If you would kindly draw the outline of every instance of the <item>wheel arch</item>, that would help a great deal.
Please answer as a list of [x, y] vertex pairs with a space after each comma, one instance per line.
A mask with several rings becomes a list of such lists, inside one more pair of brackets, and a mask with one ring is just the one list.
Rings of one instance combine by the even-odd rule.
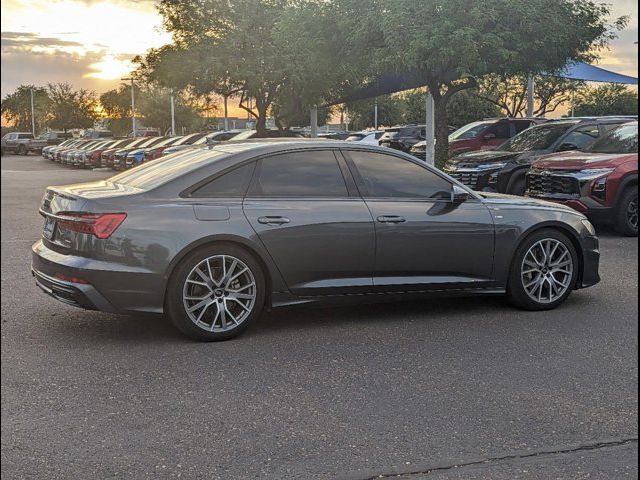
[[250, 241], [244, 238], [231, 235], [211, 235], [197, 240], [183, 248], [172, 260], [167, 268], [163, 277], [163, 305], [166, 301], [169, 283], [177, 267], [182, 261], [186, 257], [196, 251], [202, 249], [218, 244], [224, 244], [237, 246], [245, 250], [254, 257], [262, 270], [265, 282], [265, 307], [270, 308], [273, 289], [275, 278], [279, 273], [273, 271], [271, 264], [265, 252]]
[[624, 176], [621, 181], [616, 193], [615, 204], [614, 204], [617, 209], [621, 200], [626, 189], [634, 186], [637, 187], [638, 185], [638, 173], [636, 172], [634, 173], [630, 173]]
[[576, 252], [578, 260], [578, 274], [575, 281], [576, 285], [580, 285], [583, 277], [585, 261], [583, 249], [578, 232], [565, 223], [557, 221], [550, 221], [537, 224], [524, 231], [515, 243], [511, 256], [511, 260], [507, 278], [510, 278], [514, 264], [513, 260], [516, 253], [525, 242], [533, 235], [540, 231], [548, 229], [554, 229], [565, 235], [571, 242]]

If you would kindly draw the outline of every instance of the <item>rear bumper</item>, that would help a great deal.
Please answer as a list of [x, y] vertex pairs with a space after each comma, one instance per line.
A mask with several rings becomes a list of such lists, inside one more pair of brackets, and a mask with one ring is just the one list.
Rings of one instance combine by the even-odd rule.
[[[163, 313], [165, 282], [162, 274], [141, 266], [126, 265], [115, 261], [97, 260], [74, 255], [66, 255], [51, 249], [40, 240], [32, 246], [32, 260], [31, 269], [37, 284], [44, 292], [62, 302], [82, 308], [115, 313], [134, 313], [138, 312], [155, 313]], [[68, 281], [73, 279], [78, 281]]]

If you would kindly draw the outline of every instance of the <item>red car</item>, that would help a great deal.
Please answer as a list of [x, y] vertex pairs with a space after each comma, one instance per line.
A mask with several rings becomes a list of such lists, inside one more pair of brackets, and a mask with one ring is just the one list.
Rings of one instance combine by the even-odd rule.
[[595, 223], [612, 224], [621, 235], [638, 236], [638, 122], [625, 124], [609, 132], [584, 152], [571, 152], [548, 155], [534, 162], [526, 178], [527, 186], [526, 195], [566, 204], [586, 215]]

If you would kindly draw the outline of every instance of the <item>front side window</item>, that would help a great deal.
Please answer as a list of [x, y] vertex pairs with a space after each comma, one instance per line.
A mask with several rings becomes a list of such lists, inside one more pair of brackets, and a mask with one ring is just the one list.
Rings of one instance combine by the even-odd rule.
[[600, 135], [599, 127], [596, 125], [587, 125], [577, 128], [568, 134], [562, 141], [563, 144], [569, 144], [577, 146], [580, 149], [590, 146]]
[[249, 195], [257, 197], [336, 197], [341, 198], [349, 196], [345, 181], [334, 153], [328, 149], [319, 151], [308, 151], [288, 153], [265, 158], [261, 161], [256, 173]]
[[616, 129], [612, 130], [593, 144], [589, 150], [589, 152], [607, 154], [629, 154], [638, 152], [638, 125], [630, 125], [622, 126]]
[[550, 123], [532, 127], [513, 137], [502, 145], [499, 149], [500, 151], [519, 152], [539, 150], [544, 150], [552, 147], [555, 142], [575, 124], [571, 122], [563, 123]]
[[361, 182], [365, 188], [364, 196], [371, 198], [407, 198], [430, 199], [450, 199], [452, 186], [448, 181], [429, 170], [407, 160], [384, 154], [369, 152], [361, 152], [349, 151], [348, 155], [357, 168]]
[[255, 162], [236, 168], [229, 172], [223, 174], [194, 191], [190, 196], [201, 198], [242, 198], [245, 194], [255, 166]]

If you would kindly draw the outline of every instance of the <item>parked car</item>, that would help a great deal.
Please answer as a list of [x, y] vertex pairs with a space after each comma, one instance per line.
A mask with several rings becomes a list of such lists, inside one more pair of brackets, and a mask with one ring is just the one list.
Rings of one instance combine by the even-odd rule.
[[104, 140], [98, 140], [94, 139], [80, 145], [75, 146], [72, 148], [67, 149], [61, 153], [61, 163], [64, 165], [73, 166], [77, 166], [79, 162], [79, 159], [84, 151], [85, 148], [91, 148], [104, 142]]
[[56, 150], [68, 147], [73, 145], [81, 140], [74, 138], [66, 140], [57, 145], [47, 146], [43, 147], [41, 153], [43, 157], [48, 160], [53, 160], [53, 154]]
[[[259, 138], [304, 138], [304, 135], [300, 132], [290, 130], [286, 130], [268, 129], [264, 135], [258, 135], [257, 130], [246, 130], [242, 131], [229, 139], [228, 140], [238, 141]], [[222, 139], [216, 139], [214, 143], [216, 142], [223, 141]], [[209, 142], [210, 145], [213, 142]]]
[[596, 142], [585, 152], [573, 152], [545, 156], [533, 163], [531, 170], [527, 174], [527, 196], [549, 200], [565, 204], [588, 216], [595, 223], [613, 225], [619, 233], [629, 236], [638, 236], [638, 124], [636, 122], [621, 126], [611, 131]]
[[87, 139], [105, 139], [114, 137], [113, 132], [109, 130], [97, 129], [87, 129], [82, 133], [81, 137]]
[[[535, 118], [500, 118], [498, 119], [487, 119], [468, 124], [456, 130], [449, 135], [449, 151], [451, 156], [453, 156], [472, 151], [493, 149], [519, 133], [534, 125], [542, 123], [547, 120]], [[426, 141], [420, 141], [411, 148], [411, 154], [423, 160], [426, 160]]]
[[356, 142], [361, 144], [374, 145], [379, 145], [379, 140], [384, 133], [384, 130], [370, 131], [352, 132], [344, 141], [351, 142]]
[[318, 134], [318, 138], [320, 138], [332, 140], [345, 140], [352, 134], [348, 132], [341, 131], [339, 132], [319, 132]]
[[90, 139], [80, 139], [80, 140], [62, 148], [57, 148], [52, 150], [53, 154], [53, 160], [60, 163], [63, 163], [63, 155], [68, 152], [72, 150], [80, 148], [91, 143], [96, 142], [96, 140]]
[[144, 156], [145, 152], [151, 148], [161, 148], [165, 146], [169, 146], [178, 141], [183, 137], [174, 136], [172, 137], [162, 137], [161, 141], [159, 141], [148, 147], [142, 147], [132, 150], [128, 152], [125, 158], [125, 163], [124, 168], [128, 169], [141, 164], [144, 162]]
[[136, 152], [135, 156], [140, 158], [138, 163], [142, 163], [142, 159], [143, 149], [154, 146], [169, 139], [175, 137], [142, 137], [139, 142], [118, 150], [114, 153], [113, 160], [111, 167], [116, 170], [122, 170], [127, 168], [127, 157], [130, 152]]
[[98, 146], [96, 146], [86, 150], [83, 155], [83, 163], [85, 168], [92, 168], [101, 167], [101, 157], [102, 153], [108, 150], [113, 149], [123, 148], [133, 142], [133, 139], [129, 138], [121, 138], [119, 139], [115, 139]]
[[385, 129], [385, 130], [379, 141], [380, 146], [391, 148], [405, 152], [409, 152], [414, 145], [422, 140], [425, 140], [426, 130], [425, 125], [404, 125]]
[[206, 137], [206, 133], [195, 133], [187, 135], [181, 137], [177, 137], [174, 141], [166, 144], [161, 144], [154, 147], [147, 148], [143, 153], [143, 162], [151, 161], [161, 157], [166, 149], [172, 147], [180, 147], [182, 146], [187, 147], [192, 145], [199, 140]]
[[227, 131], [220, 131], [206, 134], [191, 144], [189, 145], [172, 145], [163, 150], [162, 155], [163, 156], [186, 150], [200, 147], [203, 148], [207, 145], [212, 145], [229, 140], [243, 131], [241, 130], [229, 130]]
[[531, 127], [510, 139], [494, 150], [471, 152], [459, 155], [449, 160], [444, 167], [444, 171], [472, 189], [519, 195], [524, 195], [526, 181], [525, 176], [533, 161], [548, 153], [585, 149], [611, 129], [628, 121], [627, 118], [608, 118], [567, 119], [552, 121]]
[[583, 214], [563, 205], [495, 194], [478, 194], [410, 155], [381, 148], [338, 141], [293, 141], [236, 143], [164, 157], [106, 180], [46, 189], [40, 210], [45, 220], [41, 239], [32, 246], [32, 273], [44, 292], [69, 305], [118, 313], [165, 313], [183, 333], [200, 340], [224, 340], [239, 334], [253, 322], [264, 309], [283, 305], [403, 295], [407, 297], [442, 292], [449, 294], [505, 294], [517, 306], [531, 310], [549, 310], [563, 303], [573, 290], [598, 283], [599, 244], [593, 227]]
[[0, 141], [0, 154], [11, 153], [21, 155], [28, 155], [28, 143], [34, 139], [33, 134], [28, 132], [12, 132], [4, 135]]
[[119, 147], [114, 147], [103, 151], [100, 155], [100, 166], [104, 168], [114, 168], [114, 164], [115, 154], [119, 151], [124, 149], [133, 148], [137, 147], [144, 143], [149, 142], [149, 137], [137, 137], [133, 138], [128, 138], [129, 142], [124, 144]]
[[40, 135], [36, 138], [27, 143], [27, 152], [41, 153], [43, 149], [48, 146], [58, 145], [66, 140], [73, 138], [73, 135], [69, 132], [53, 131], [49, 131], [51, 132], [46, 132]]

